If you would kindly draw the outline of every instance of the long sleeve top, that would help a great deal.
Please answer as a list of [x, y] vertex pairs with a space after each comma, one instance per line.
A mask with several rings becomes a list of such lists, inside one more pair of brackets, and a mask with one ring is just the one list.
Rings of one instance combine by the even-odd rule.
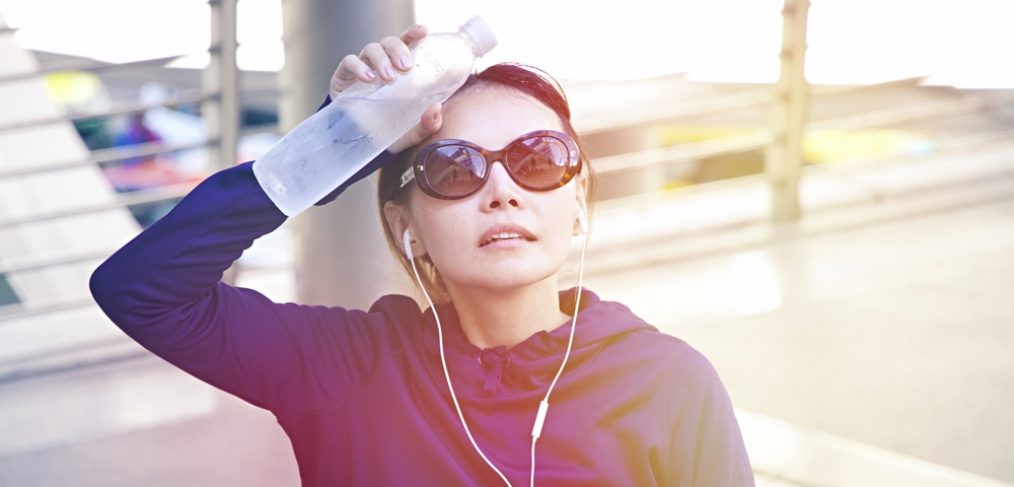
[[[400, 295], [381, 296], [368, 310], [273, 302], [258, 291], [221, 283], [223, 272], [259, 237], [278, 228], [287, 219], [261, 189], [248, 162], [210, 175], [171, 211], [99, 265], [89, 281], [92, 295], [113, 323], [148, 350], [199, 379], [272, 412], [291, 441], [303, 486], [504, 485], [502, 481], [474, 450], [459, 421], [444, 376], [433, 309], [421, 310], [413, 299]], [[704, 356], [682, 340], [660, 332], [619, 303], [603, 299], [584, 288], [570, 359], [554, 390], [536, 453], [536, 486], [751, 486], [753, 475], [729, 397], [714, 368]], [[463, 335], [453, 303], [437, 304], [451, 379], [463, 412], [478, 445], [515, 486], [528, 485], [532, 426], [535, 414], [567, 348], [570, 320], [551, 331], [540, 331], [513, 347], [476, 348]], [[560, 311], [572, 314], [577, 289], [560, 290]]]

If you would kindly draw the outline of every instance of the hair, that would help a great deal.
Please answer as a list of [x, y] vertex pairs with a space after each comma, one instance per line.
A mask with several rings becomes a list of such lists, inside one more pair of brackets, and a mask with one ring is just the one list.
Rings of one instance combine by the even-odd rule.
[[[595, 178], [585, 150], [585, 145], [572, 126], [570, 108], [565, 94], [559, 83], [546, 72], [534, 67], [517, 63], [500, 63], [489, 67], [478, 73], [471, 73], [462, 86], [451, 98], [476, 87], [497, 87], [510, 89], [535, 99], [556, 113], [566, 133], [570, 135], [578, 145], [583, 172], [587, 182], [586, 203], [588, 207], [587, 221], [591, 221], [591, 207]], [[407, 209], [409, 191], [400, 189], [400, 176], [411, 163], [416, 147], [403, 149], [394, 159], [380, 170], [378, 189], [378, 206], [385, 238], [391, 251], [411, 278], [413, 274], [410, 262], [400, 249], [401, 236], [394, 236], [386, 220], [384, 209], [386, 202], [393, 202]], [[437, 269], [428, 255], [414, 258], [425, 290], [435, 302], [447, 302], [450, 297]]]

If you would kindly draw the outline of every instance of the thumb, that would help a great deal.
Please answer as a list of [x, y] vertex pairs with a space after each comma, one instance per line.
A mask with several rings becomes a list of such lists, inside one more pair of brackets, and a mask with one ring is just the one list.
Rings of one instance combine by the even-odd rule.
[[438, 102], [432, 105], [424, 112], [420, 118], [420, 122], [415, 126], [411, 130], [390, 146], [388, 150], [393, 153], [401, 152], [403, 150], [418, 144], [426, 139], [439, 130], [442, 125], [442, 104]]

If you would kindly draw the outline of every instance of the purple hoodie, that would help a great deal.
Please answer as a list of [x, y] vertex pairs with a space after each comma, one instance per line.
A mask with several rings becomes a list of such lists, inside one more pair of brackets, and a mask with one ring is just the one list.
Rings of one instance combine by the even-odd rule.
[[[504, 485], [500, 477], [479, 457], [464, 432], [449, 394], [440, 359], [436, 326], [431, 309], [421, 312], [415, 301], [405, 295], [383, 295], [368, 311], [274, 302], [255, 290], [220, 283], [224, 271], [259, 237], [278, 228], [286, 219], [257, 184], [249, 162], [213, 174], [183, 199], [170, 213], [121, 248], [96, 270], [90, 280], [92, 295], [112, 321], [142, 346], [197, 378], [272, 412], [291, 441], [304, 486]], [[619, 303], [603, 300], [585, 288], [570, 359], [553, 392], [543, 431], [536, 448], [536, 486], [751, 486], [752, 471], [727, 392], [709, 361], [683, 340], [661, 333]], [[479, 349], [464, 338], [453, 305], [438, 305], [450, 373], [459, 402], [476, 442], [515, 486], [528, 485], [532, 426], [538, 405], [564, 357], [571, 321], [549, 332], [540, 331], [515, 346]], [[576, 289], [560, 292], [560, 311], [572, 313]]]

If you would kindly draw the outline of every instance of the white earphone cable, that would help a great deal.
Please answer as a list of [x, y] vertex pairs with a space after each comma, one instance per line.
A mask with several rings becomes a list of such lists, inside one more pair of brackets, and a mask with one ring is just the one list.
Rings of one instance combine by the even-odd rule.
[[[567, 363], [572, 348], [580, 302], [583, 283], [583, 274], [585, 255], [588, 241], [587, 230], [582, 219], [582, 234], [584, 238], [579, 267], [578, 286], [571, 328], [566, 352], [564, 358], [539, 407], [533, 427], [532, 434], [530, 487], [534, 487], [535, 457], [535, 448], [537, 440], [540, 436], [549, 405], [548, 400]], [[507, 478], [486, 456], [477, 444], [468, 427], [458, 401], [450, 378], [444, 353], [442, 327], [436, 308], [424, 286], [415, 263], [408, 230], [403, 233], [403, 246], [416, 278], [423, 293], [433, 312], [438, 330], [439, 347], [443, 369], [453, 403], [463, 427], [472, 445], [483, 459], [500, 477], [508, 487], [513, 487]]]
[[405, 250], [421, 289], [433, 312], [435, 320], [437, 324], [441, 359], [445, 376], [451, 396], [453, 402], [463, 427], [467, 435], [473, 446], [486, 463], [494, 470], [509, 487], [514, 487], [499, 469], [489, 460], [476, 443], [468, 427], [457, 399], [450, 378], [444, 353], [442, 327], [436, 308], [420, 278], [412, 253], [409, 234], [407, 229], [403, 236], [403, 242]]
[[579, 267], [578, 286], [570, 334], [567, 349], [562, 363], [556, 375], [548, 388], [545, 398], [541, 402], [532, 434], [531, 464], [530, 487], [534, 487], [535, 457], [535, 448], [536, 442], [541, 433], [542, 427], [548, 410], [549, 402], [548, 404], [549, 397], [555, 387], [557, 381], [561, 375], [569, 358], [572, 347], [580, 303], [583, 286], [583, 272], [585, 257], [585, 253], [588, 242], [587, 228], [582, 224], [582, 232], [583, 240]]

